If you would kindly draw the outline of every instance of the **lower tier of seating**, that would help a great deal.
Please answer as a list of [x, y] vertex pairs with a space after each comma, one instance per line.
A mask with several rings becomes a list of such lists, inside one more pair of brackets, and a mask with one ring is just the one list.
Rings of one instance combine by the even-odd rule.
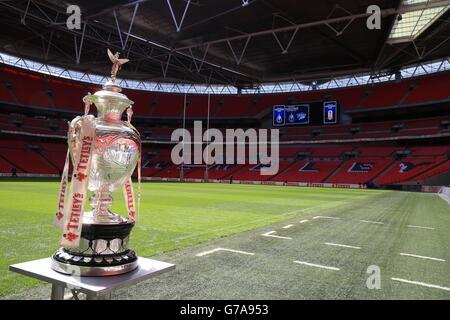
[[[401, 184], [415, 182], [421, 183], [430, 178], [450, 172], [450, 147], [446, 145], [414, 146], [376, 145], [372, 146], [368, 145], [358, 146], [352, 145], [306, 146], [297, 146], [281, 147], [280, 151], [281, 155], [277, 172], [270, 175], [263, 175], [262, 170], [265, 165], [255, 164], [216, 164], [208, 166], [208, 178], [229, 180], [324, 183], [353, 183], [383, 185]], [[66, 144], [62, 139], [61, 143], [51, 142], [29, 141], [25, 138], [12, 139], [0, 136], [0, 173], [7, 174], [13, 173], [58, 174], [62, 172], [66, 155]], [[179, 178], [181, 174], [181, 165], [175, 165], [171, 160], [171, 148], [151, 147], [144, 144], [142, 159], [142, 176], [156, 178]], [[189, 179], [204, 179], [206, 168], [205, 164], [187, 165], [183, 166], [183, 177]]]

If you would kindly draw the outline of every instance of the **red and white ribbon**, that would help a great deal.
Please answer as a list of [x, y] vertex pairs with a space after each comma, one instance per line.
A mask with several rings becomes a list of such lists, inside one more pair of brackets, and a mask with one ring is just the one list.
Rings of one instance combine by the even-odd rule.
[[68, 195], [67, 204], [64, 209], [64, 218], [61, 241], [61, 245], [65, 247], [74, 248], [78, 247], [81, 233], [84, 209], [86, 199], [90, 165], [92, 152], [94, 146], [95, 132], [94, 115], [83, 116], [80, 121], [81, 127], [79, 142], [78, 151], [75, 155], [75, 159], [70, 188]]
[[131, 221], [135, 221], [136, 219], [135, 202], [133, 188], [131, 177], [129, 177], [125, 183], [123, 187], [123, 192], [129, 217]]
[[62, 227], [64, 219], [64, 211], [66, 199], [66, 195], [68, 184], [68, 174], [70, 158], [70, 154], [69, 149], [67, 151], [65, 163], [64, 168], [62, 174], [60, 188], [58, 198], [58, 202], [55, 216], [53, 221], [53, 225], [57, 227]]
[[[132, 184], [132, 179], [129, 177], [123, 187], [123, 192], [126, 203], [128, 213], [131, 221], [136, 221], [139, 216], [140, 209], [141, 191], [141, 147], [139, 144], [138, 159], [138, 195], [137, 212], [136, 216], [135, 203], [134, 192]], [[131, 105], [127, 110], [127, 122], [130, 126], [133, 113]]]
[[135, 200], [132, 181], [131, 177], [128, 178], [125, 183], [123, 187], [123, 192], [129, 217], [131, 221], [136, 221], [139, 214], [140, 209], [141, 189], [141, 161], [140, 152], [139, 150], [138, 163], [138, 205], [137, 210], [138, 214], [136, 216]]
[[138, 207], [136, 220], [140, 219], [139, 218], [140, 211], [141, 193], [141, 146], [139, 146], [138, 164]]

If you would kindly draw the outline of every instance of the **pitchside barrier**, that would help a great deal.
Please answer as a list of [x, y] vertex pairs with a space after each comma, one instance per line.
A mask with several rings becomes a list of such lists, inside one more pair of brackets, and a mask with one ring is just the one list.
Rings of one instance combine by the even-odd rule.
[[421, 189], [422, 192], [433, 193], [439, 193], [443, 187], [441, 186], [422, 186]]
[[[295, 182], [289, 182], [267, 181], [262, 181], [232, 180], [230, 183], [230, 180], [223, 180], [209, 179], [208, 182], [212, 183], [239, 184], [262, 185], [290, 186], [309, 187], [332, 188], [337, 188], [360, 189], [367, 189], [367, 185], [363, 184], [353, 184], [331, 183], [317, 183]], [[151, 177], [143, 177], [142, 180], [145, 181], [159, 181], [174, 182], [178, 182], [181, 180], [178, 178], [173, 178]], [[201, 183], [205, 182], [204, 179], [198, 179], [186, 178], [182, 181], [186, 182], [190, 182]]]
[[[231, 184], [238, 184], [261, 185], [291, 186], [308, 187], [331, 188], [363, 189], [367, 189], [367, 184], [355, 184], [333, 183], [319, 183], [297, 182], [260, 181], [231, 180]], [[447, 198], [450, 204], [450, 188], [439, 186], [421, 186], [421, 192], [439, 193], [442, 198]], [[60, 176], [56, 174], [43, 174], [21, 173], [17, 173], [16, 177], [43, 178], [59, 178]], [[181, 180], [178, 178], [150, 177], [143, 177], [142, 181], [178, 182]], [[225, 180], [209, 179], [208, 183], [219, 183], [230, 184], [230, 180]], [[199, 179], [185, 178], [184, 182], [204, 183], [204, 179]], [[0, 177], [13, 177], [11, 173], [0, 173]]]
[[26, 173], [17, 173], [16, 175], [12, 175], [12, 173], [0, 173], [0, 177], [22, 177], [41, 178], [58, 178], [61, 176], [57, 174], [44, 174]]

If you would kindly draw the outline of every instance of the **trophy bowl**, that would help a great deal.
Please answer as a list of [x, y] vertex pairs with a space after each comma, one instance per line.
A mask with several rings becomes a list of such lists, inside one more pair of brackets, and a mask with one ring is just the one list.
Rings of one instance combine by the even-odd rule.
[[[134, 224], [134, 219], [122, 217], [110, 211], [113, 201], [111, 193], [125, 185], [130, 178], [138, 163], [141, 142], [139, 132], [130, 124], [131, 114], [126, 122], [121, 120], [123, 112], [133, 104], [121, 91], [120, 87], [114, 83], [115, 73], [112, 80], [105, 84], [102, 90], [88, 96], [89, 103], [93, 103], [97, 109], [97, 118], [85, 113], [85, 117], [91, 117], [95, 132], [93, 140], [88, 176], [87, 189], [93, 193], [89, 199], [92, 210], [83, 213], [80, 238], [77, 247], [69, 246], [63, 246], [53, 255], [52, 268], [56, 271], [67, 274], [74, 274], [82, 276], [106, 276], [120, 274], [134, 270], [137, 266], [137, 257], [134, 251], [128, 248], [129, 237]], [[81, 126], [83, 117], [78, 117], [70, 122], [68, 137], [68, 145], [73, 166], [76, 167], [76, 160], [83, 151]], [[81, 177], [74, 175], [78, 180]]]

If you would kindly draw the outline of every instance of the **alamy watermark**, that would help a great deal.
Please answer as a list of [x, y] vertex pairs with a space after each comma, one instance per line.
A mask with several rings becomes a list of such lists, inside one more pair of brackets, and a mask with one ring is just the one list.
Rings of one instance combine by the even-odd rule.
[[371, 290], [376, 289], [378, 290], [381, 289], [381, 270], [379, 266], [375, 265], [370, 265], [367, 269], [366, 273], [370, 275], [369, 276], [366, 281], [366, 287]]
[[66, 10], [66, 13], [70, 15], [69, 16], [66, 21], [66, 25], [69, 30], [80, 30], [81, 28], [81, 10], [79, 6], [75, 5], [69, 5]]
[[380, 30], [381, 28], [381, 10], [379, 6], [377, 5], [371, 5], [367, 8], [366, 13], [368, 14], [372, 14], [367, 18], [366, 23], [366, 25], [369, 30]]
[[[81, 8], [77, 5], [69, 5], [66, 10], [66, 13], [69, 15], [66, 21], [66, 25], [69, 30], [81, 30]], [[366, 11], [367, 14], [371, 14], [366, 21], [366, 25], [369, 30], [381, 30], [381, 8], [377, 5], [370, 5]], [[243, 6], [247, 5], [249, 1], [243, 1]]]
[[171, 141], [179, 143], [172, 149], [171, 156], [172, 162], [177, 165], [202, 164], [210, 165], [215, 164], [260, 164], [259, 170], [261, 175], [274, 175], [278, 173], [279, 167], [279, 129], [225, 129], [225, 139], [221, 130], [213, 128], [203, 131], [202, 121], [194, 121], [193, 137], [189, 130], [180, 128], [173, 131], [171, 137]]

